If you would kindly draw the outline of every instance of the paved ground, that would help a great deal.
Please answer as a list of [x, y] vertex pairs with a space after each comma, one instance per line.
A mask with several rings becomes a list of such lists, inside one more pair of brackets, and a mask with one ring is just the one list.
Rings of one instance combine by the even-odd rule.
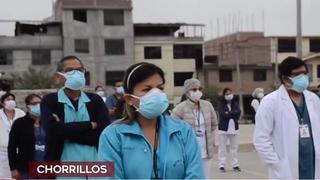
[[219, 172], [218, 158], [216, 153], [213, 159], [213, 163], [212, 167], [213, 167], [211, 174], [211, 178], [214, 179], [266, 179], [267, 177], [267, 171], [255, 152], [251, 151], [252, 152], [239, 152], [239, 157], [240, 167], [242, 171], [240, 172], [233, 172], [231, 167], [230, 164], [226, 166], [226, 170], [228, 170], [224, 173]]
[[[214, 156], [213, 161], [211, 176], [212, 179], [267, 179], [267, 170], [259, 158], [253, 147], [252, 142], [252, 138], [254, 129], [254, 125], [250, 124], [246, 124], [244, 125], [240, 125], [239, 130], [240, 128], [239, 139], [239, 152], [238, 156], [241, 170], [241, 172], [233, 172], [230, 164], [226, 166], [227, 172], [223, 173], [219, 172], [218, 158], [217, 149]], [[216, 144], [218, 147], [219, 141], [218, 143], [217, 133], [216, 131]], [[229, 162], [231, 161], [226, 161]]]

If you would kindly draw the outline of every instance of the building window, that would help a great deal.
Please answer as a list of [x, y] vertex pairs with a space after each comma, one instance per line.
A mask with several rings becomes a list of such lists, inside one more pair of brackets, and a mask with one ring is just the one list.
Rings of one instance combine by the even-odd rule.
[[49, 65], [51, 62], [51, 57], [50, 50], [32, 50], [32, 65]]
[[0, 65], [12, 65], [13, 63], [13, 54], [11, 50], [0, 50]]
[[174, 59], [195, 59], [196, 67], [196, 69], [202, 69], [203, 63], [203, 52], [202, 50], [203, 46], [198, 44], [191, 44], [185, 45], [175, 44], [173, 47], [173, 53]]
[[320, 39], [310, 39], [310, 52], [320, 52]]
[[264, 69], [257, 69], [253, 71], [253, 80], [256, 81], [266, 81], [267, 79], [267, 71]]
[[147, 59], [160, 59], [162, 58], [161, 51], [161, 47], [144, 47], [144, 58]]
[[278, 52], [296, 52], [296, 40], [294, 39], [278, 39]]
[[218, 64], [218, 56], [217, 55], [213, 55], [211, 56], [205, 56], [205, 58], [204, 62], [207, 63], [214, 64]]
[[108, 55], [121, 55], [125, 54], [125, 49], [124, 40], [122, 39], [106, 39], [105, 42], [105, 53]]
[[87, 71], [85, 73], [85, 80], [86, 82], [85, 81], [86, 86], [90, 86], [90, 73], [91, 72]]
[[124, 11], [122, 10], [104, 10], [104, 25], [124, 25]]
[[175, 72], [174, 75], [174, 86], [182, 86], [184, 85], [184, 81], [193, 77], [193, 72]]
[[74, 46], [75, 44], [75, 52], [82, 53], [89, 53], [89, 40], [87, 39], [75, 39]]
[[232, 82], [232, 70], [219, 70], [219, 82]]
[[124, 76], [124, 71], [106, 71], [105, 74], [106, 85], [114, 85], [114, 83], [118, 81], [122, 81]]
[[73, 19], [76, 21], [85, 22], [86, 24], [87, 20], [87, 14], [86, 10], [79, 9], [75, 9], [74, 11], [73, 9]]

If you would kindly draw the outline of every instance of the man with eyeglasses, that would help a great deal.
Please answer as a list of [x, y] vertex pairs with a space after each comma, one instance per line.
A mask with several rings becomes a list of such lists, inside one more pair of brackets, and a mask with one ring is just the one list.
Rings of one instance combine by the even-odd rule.
[[85, 85], [85, 69], [80, 59], [74, 56], [68, 56], [61, 59], [57, 66], [57, 72], [55, 76], [56, 80], [63, 86], [58, 92], [49, 94], [44, 97], [41, 103], [41, 121], [45, 126], [47, 138], [46, 154], [45, 159], [48, 161], [60, 161], [64, 162], [73, 161], [97, 161], [97, 149], [100, 133], [109, 124], [109, 120], [103, 100], [96, 94], [84, 92], [82, 90]]
[[304, 61], [295, 57], [287, 57], [279, 66], [279, 78], [283, 84], [277, 90], [264, 97], [256, 114], [256, 123], [254, 135], [254, 144], [256, 149], [262, 160], [266, 163], [269, 170], [269, 177], [272, 179], [320, 179], [320, 173], [320, 99], [312, 92], [307, 90], [309, 83], [308, 69]]

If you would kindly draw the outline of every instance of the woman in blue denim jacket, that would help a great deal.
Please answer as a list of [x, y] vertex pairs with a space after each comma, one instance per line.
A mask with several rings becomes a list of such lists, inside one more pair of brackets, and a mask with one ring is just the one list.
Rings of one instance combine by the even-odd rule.
[[125, 118], [117, 121], [105, 129], [100, 136], [98, 155], [100, 161], [110, 162], [114, 162], [115, 175], [111, 178], [124, 179], [141, 179], [139, 178], [148, 179], [152, 178], [159, 179], [184, 179], [189, 178], [200, 179], [204, 179], [204, 172], [198, 143], [195, 135], [191, 127], [183, 121], [173, 119], [169, 116], [164, 115], [169, 105], [168, 99], [163, 91], [165, 82], [163, 71], [158, 67], [149, 63], [138, 63], [128, 68], [124, 80], [124, 88], [126, 93], [124, 97], [126, 104], [125, 112], [126, 114]]

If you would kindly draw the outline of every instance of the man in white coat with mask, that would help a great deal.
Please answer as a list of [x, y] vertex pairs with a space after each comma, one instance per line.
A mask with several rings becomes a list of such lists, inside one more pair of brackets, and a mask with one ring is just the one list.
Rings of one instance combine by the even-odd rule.
[[275, 91], [264, 97], [256, 114], [256, 123], [254, 135], [254, 145], [260, 157], [266, 164], [269, 170], [269, 178], [276, 179], [320, 179], [320, 100], [315, 94], [307, 90], [309, 83], [308, 71], [305, 62], [300, 59], [293, 57], [287, 57], [279, 66], [279, 75], [282, 85]]

